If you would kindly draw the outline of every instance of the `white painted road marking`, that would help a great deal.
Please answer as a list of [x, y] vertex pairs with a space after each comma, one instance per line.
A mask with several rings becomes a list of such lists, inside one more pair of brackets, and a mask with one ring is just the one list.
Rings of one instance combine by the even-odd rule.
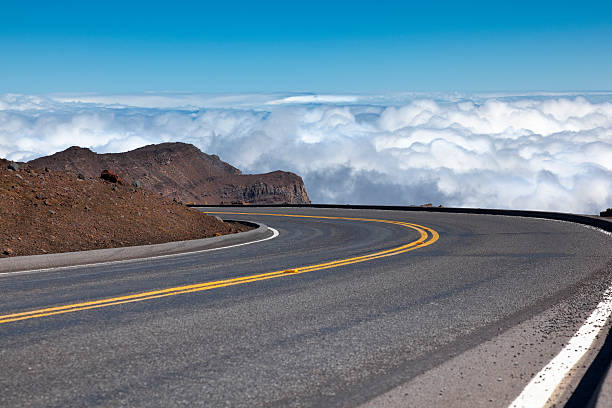
[[279, 232], [275, 228], [267, 227], [273, 234], [272, 236], [265, 238], [253, 241], [237, 244], [221, 247], [173, 254], [161, 255], [122, 260], [110, 261], [87, 264], [38, 269], [22, 271], [8, 272], [0, 273], [0, 277], [5, 276], [11, 276], [59, 270], [64, 269], [70, 269], [94, 266], [109, 265], [130, 262], [135, 262], [144, 260], [157, 259], [180, 256], [185, 255], [189, 255], [219, 250], [237, 247], [253, 244], [269, 240], [279, 236]]
[[603, 298], [581, 328], [577, 331], [560, 353], [533, 378], [518, 397], [509, 405], [510, 408], [535, 407], [544, 407], [562, 381], [590, 348], [603, 327], [612, 313], [612, 286], [606, 290]]

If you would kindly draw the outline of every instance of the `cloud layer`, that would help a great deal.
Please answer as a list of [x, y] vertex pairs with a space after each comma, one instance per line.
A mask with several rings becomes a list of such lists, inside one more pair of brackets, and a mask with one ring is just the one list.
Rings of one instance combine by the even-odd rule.
[[303, 176], [312, 202], [368, 204], [419, 204], [431, 202], [435, 205], [529, 209], [593, 213], [612, 206], [612, 94], [466, 95], [425, 95], [411, 94], [378, 96], [366, 95], [253, 94], [245, 95], [150, 94], [134, 95], [61, 95], [41, 96], [8, 94], [0, 96], [0, 156], [16, 160], [27, 160], [78, 145], [100, 152], [125, 151], [148, 144], [169, 141], [182, 141], [194, 144], [207, 153], [214, 153], [246, 172], [264, 172], [280, 169], [293, 171]]

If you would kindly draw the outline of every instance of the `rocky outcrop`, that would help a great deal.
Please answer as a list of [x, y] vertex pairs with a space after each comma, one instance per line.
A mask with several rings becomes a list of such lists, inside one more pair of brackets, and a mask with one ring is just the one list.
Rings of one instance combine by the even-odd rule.
[[[112, 183], [123, 184], [123, 182], [121, 178], [115, 173], [114, 172], [107, 169], [106, 169], [104, 170], [103, 170], [100, 176], [100, 178], [106, 181], [108, 181]], [[80, 175], [84, 178], [84, 177], [81, 173]]]
[[77, 147], [73, 147], [50, 156], [38, 158], [28, 163], [35, 167], [57, 170], [68, 170], [89, 177], [98, 177], [103, 169], [111, 169], [128, 185], [138, 186], [186, 203], [211, 204], [293, 204], [310, 203], [302, 179], [294, 173], [279, 171], [263, 174], [242, 174], [240, 170], [220, 160], [218, 156], [205, 154], [193, 145], [182, 143], [164, 143], [144, 147], [124, 153], [97, 154], [88, 149]]
[[277, 202], [294, 203], [310, 203], [303, 182], [296, 180], [293, 174], [277, 171], [278, 172], [268, 173], [267, 178], [262, 180], [257, 177], [253, 177], [253, 182], [246, 185], [242, 192], [243, 201], [250, 203], [256, 202], [268, 204]]

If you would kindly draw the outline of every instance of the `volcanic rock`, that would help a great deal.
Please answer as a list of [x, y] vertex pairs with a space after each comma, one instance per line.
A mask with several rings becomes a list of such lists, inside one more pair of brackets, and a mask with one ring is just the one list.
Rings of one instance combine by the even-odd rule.
[[64, 151], [28, 162], [34, 167], [58, 170], [68, 170], [95, 178], [103, 169], [111, 169], [119, 175], [127, 185], [140, 184], [142, 188], [150, 190], [185, 203], [210, 204], [227, 204], [234, 203], [257, 204], [293, 204], [310, 203], [302, 179], [294, 173], [279, 171], [263, 174], [242, 174], [240, 170], [223, 161], [218, 156], [205, 154], [191, 144], [179, 143], [165, 143], [144, 147], [124, 153], [97, 154], [86, 148], [72, 147]]
[[223, 222], [147, 190], [105, 181], [98, 178], [78, 179], [76, 173], [61, 171], [38, 172], [27, 164], [21, 164], [21, 171], [8, 170], [8, 161], [0, 159], [0, 246], [0, 258], [14, 256], [73, 251], [135, 245], [142, 245], [210, 237], [242, 231], [247, 227]]
[[101, 179], [114, 183], [123, 184], [123, 182], [119, 176], [115, 173], [107, 169], [103, 170], [100, 176]]

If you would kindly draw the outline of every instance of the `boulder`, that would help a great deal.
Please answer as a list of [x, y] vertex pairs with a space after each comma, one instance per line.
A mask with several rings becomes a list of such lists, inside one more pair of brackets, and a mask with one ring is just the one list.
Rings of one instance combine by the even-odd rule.
[[100, 176], [101, 179], [108, 181], [112, 183], [123, 184], [123, 182], [119, 176], [115, 173], [107, 169], [106, 169], [104, 170], [103, 170]]

